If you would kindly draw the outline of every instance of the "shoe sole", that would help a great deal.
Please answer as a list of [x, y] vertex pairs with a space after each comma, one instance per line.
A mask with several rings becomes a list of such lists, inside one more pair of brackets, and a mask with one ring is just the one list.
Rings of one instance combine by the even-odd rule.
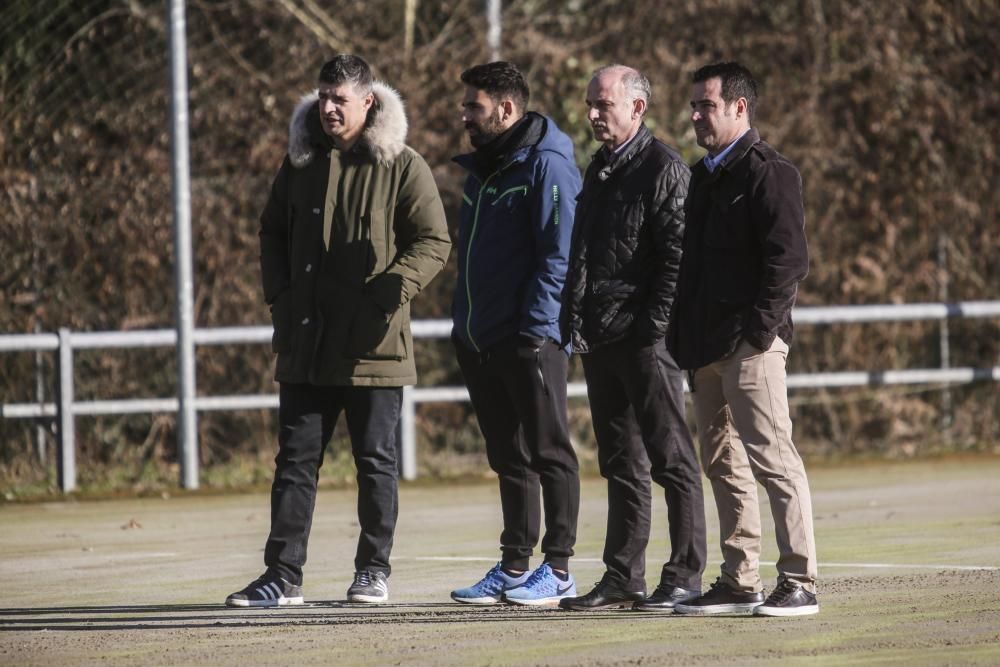
[[676, 606], [684, 604], [701, 596], [700, 593], [691, 596], [672, 600], [667, 603], [656, 603], [640, 602], [635, 604], [634, 609], [640, 611], [673, 611]]
[[561, 605], [558, 608], [584, 612], [589, 611], [597, 611], [609, 609], [632, 609], [637, 603], [634, 601], [623, 601], [597, 606]]
[[348, 596], [348, 602], [359, 603], [377, 604], [388, 601], [388, 595], [382, 596], [378, 596], [360, 595], [356, 594]]
[[296, 605], [301, 605], [305, 602], [303, 597], [293, 597], [289, 598], [283, 597], [276, 600], [261, 600], [257, 601], [234, 599], [227, 599], [224, 604], [228, 607], [237, 607], [246, 608], [250, 607], [261, 608]]
[[530, 606], [558, 606], [560, 601], [561, 600], [568, 597], [576, 597], [575, 593], [573, 594], [559, 597], [536, 599], [527, 599], [513, 598], [509, 596], [504, 597], [506, 602], [517, 605]]
[[755, 609], [763, 603], [754, 603], [752, 604], [735, 604], [700, 606], [690, 606], [682, 604], [676, 604], [673, 609], [675, 614], [699, 616], [729, 614], [730, 615], [752, 615]]
[[644, 605], [640, 603], [636, 603], [633, 607], [634, 610], [641, 611], [655, 612], [658, 611], [673, 611], [675, 607], [675, 604], [663, 605]]
[[818, 605], [813, 605], [789, 608], [773, 607], [766, 607], [762, 606], [755, 608], [753, 612], [755, 616], [782, 617], [792, 617], [819, 614], [819, 609]]
[[465, 604], [480, 605], [492, 605], [499, 604], [502, 600], [492, 597], [466, 598], [456, 597], [455, 595], [451, 595], [451, 597], [454, 601]]

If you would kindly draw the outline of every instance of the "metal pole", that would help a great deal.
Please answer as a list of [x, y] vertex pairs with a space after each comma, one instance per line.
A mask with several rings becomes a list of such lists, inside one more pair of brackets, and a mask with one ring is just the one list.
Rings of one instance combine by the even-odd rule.
[[502, 29], [501, 18], [501, 0], [487, 0], [487, 20], [488, 24], [487, 41], [492, 61], [496, 61], [500, 60], [501, 34]]
[[411, 58], [414, 44], [414, 37], [415, 23], [418, 0], [405, 0], [404, 13], [404, 65], [408, 67]]
[[[36, 452], [39, 463], [43, 468], [47, 468], [46, 426], [51, 423], [48, 419], [40, 419], [35, 423]], [[35, 361], [35, 397], [37, 402], [40, 406], [44, 404], [45, 400], [45, 382], [43, 372], [43, 352], [40, 350], [36, 350], [34, 355]], [[40, 334], [40, 326], [36, 321], [35, 328], [35, 332]]]
[[76, 489], [75, 443], [75, 431], [73, 409], [74, 396], [73, 353], [70, 330], [66, 328], [60, 328], [58, 332], [59, 340], [59, 387], [58, 416], [60, 447], [59, 465], [58, 467], [60, 487], [65, 494]]
[[415, 421], [415, 406], [413, 388], [405, 385], [403, 392], [400, 423], [401, 439], [401, 472], [404, 480], [413, 480], [417, 478]]
[[[947, 262], [947, 234], [941, 233], [938, 240], [937, 255], [939, 283], [939, 298], [942, 303], [947, 303], [949, 288], [949, 278]], [[940, 365], [942, 370], [950, 368], [950, 344], [949, 323], [948, 318], [942, 318], [939, 324], [939, 341]], [[948, 437], [947, 429], [952, 425], [952, 396], [950, 388], [946, 385], [942, 390], [941, 399], [942, 416], [941, 423], [946, 432], [944, 437]]]
[[197, 417], [195, 405], [195, 363], [193, 333], [193, 280], [191, 238], [191, 204], [189, 158], [188, 93], [185, 24], [185, 0], [169, 0], [171, 92], [171, 134], [173, 177], [173, 212], [174, 216], [176, 311], [179, 409], [178, 414], [178, 452], [180, 463], [182, 487], [189, 489], [198, 489], [198, 462]]

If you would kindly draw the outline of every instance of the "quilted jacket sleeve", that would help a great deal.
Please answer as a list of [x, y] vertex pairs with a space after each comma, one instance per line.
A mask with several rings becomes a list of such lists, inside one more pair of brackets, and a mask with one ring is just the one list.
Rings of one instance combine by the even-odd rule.
[[641, 312], [636, 322], [636, 332], [640, 342], [644, 344], [652, 344], [662, 339], [666, 334], [680, 267], [685, 218], [684, 206], [690, 178], [690, 171], [686, 164], [678, 160], [671, 160], [665, 166], [659, 177], [652, 204], [652, 215], [646, 222], [646, 226], [652, 236], [653, 256], [649, 264], [651, 271], [646, 307]]

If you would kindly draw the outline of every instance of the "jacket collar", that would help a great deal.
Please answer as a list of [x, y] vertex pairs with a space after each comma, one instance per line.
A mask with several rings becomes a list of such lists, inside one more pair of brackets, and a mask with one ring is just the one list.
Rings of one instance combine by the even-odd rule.
[[453, 157], [452, 161], [480, 177], [497, 170], [502, 170], [513, 164], [525, 161], [532, 152], [537, 149], [549, 132], [549, 122], [546, 117], [533, 111], [529, 111], [523, 117], [519, 123], [506, 132], [511, 134], [512, 130], [517, 135], [509, 134], [505, 154], [498, 155], [494, 168], [489, 169], [483, 165], [491, 161], [484, 159], [481, 154], [483, 149], [479, 149]]
[[[370, 110], [362, 136], [351, 151], [360, 153], [377, 162], [388, 165], [404, 150], [408, 125], [403, 103], [397, 91], [382, 82], [376, 81], [373, 85], [375, 101]], [[309, 164], [326, 143], [319, 121], [317, 101], [319, 92], [315, 90], [301, 98], [294, 110], [290, 121], [288, 153], [293, 166], [300, 168]]]
[[605, 146], [591, 156], [595, 166], [599, 167], [598, 178], [602, 181], [606, 181], [614, 171], [627, 164], [640, 152], [646, 148], [653, 140], [653, 135], [643, 122], [636, 135], [622, 153], [614, 154]]
[[718, 165], [715, 170], [716, 172], [722, 169], [728, 170], [733, 165], [743, 159], [749, 151], [751, 147], [760, 141], [760, 137], [758, 132], [755, 128], [751, 128], [745, 132], [732, 149]]

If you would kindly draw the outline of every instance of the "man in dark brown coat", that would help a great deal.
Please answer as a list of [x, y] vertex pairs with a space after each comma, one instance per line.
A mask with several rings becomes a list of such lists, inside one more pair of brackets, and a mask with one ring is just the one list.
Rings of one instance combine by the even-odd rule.
[[[817, 567], [810, 493], [804, 467], [792, 441], [784, 367], [792, 336], [791, 312], [798, 286], [808, 270], [801, 178], [794, 165], [765, 142], [751, 126], [756, 102], [756, 83], [748, 70], [737, 63], [721, 63], [700, 68], [693, 76], [692, 120], [698, 142], [709, 154], [693, 166], [687, 203], [683, 255], [671, 324], [670, 349], [681, 368], [690, 370], [703, 468], [712, 485], [720, 520], [723, 561], [720, 578], [704, 596], [677, 605], [674, 612], [689, 614], [753, 613], [778, 617], [818, 613], [815, 589]], [[759, 572], [761, 526], [756, 483], [763, 485], [770, 502], [779, 549], [777, 587], [765, 602]]]

